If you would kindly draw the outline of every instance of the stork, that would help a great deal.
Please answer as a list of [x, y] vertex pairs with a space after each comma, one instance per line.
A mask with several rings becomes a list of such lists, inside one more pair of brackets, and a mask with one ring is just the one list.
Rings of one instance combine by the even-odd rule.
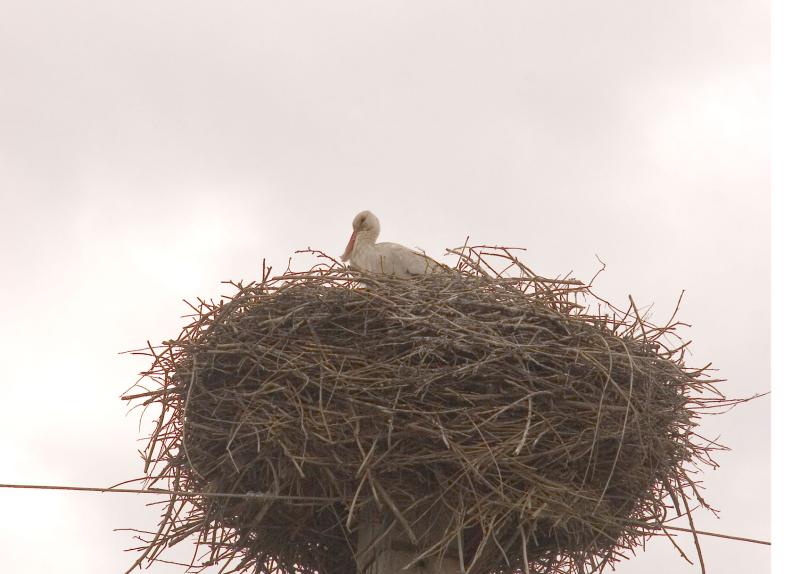
[[341, 257], [342, 261], [349, 262], [350, 266], [358, 271], [402, 277], [435, 273], [445, 271], [447, 268], [424, 254], [395, 243], [387, 242], [376, 243], [380, 230], [380, 224], [378, 219], [372, 212], [365, 210], [356, 215], [352, 223], [353, 231], [346, 248]]

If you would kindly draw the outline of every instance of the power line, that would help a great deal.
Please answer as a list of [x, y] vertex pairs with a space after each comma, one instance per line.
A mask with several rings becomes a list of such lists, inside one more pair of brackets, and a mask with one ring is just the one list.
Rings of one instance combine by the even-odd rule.
[[[340, 502], [341, 498], [333, 497], [291, 496], [260, 492], [234, 493], [202, 492], [173, 490], [156, 488], [140, 489], [109, 487], [111, 488], [57, 485], [7, 484], [0, 484], [0, 488], [15, 489], [54, 490], [107, 493], [152, 494], [183, 496], [198, 496], [223, 498], [264, 499], [280, 500], [290, 502]], [[660, 529], [678, 531], [719, 538], [771, 546], [771, 542], [757, 539], [674, 526], [631, 520], [630, 523], [653, 529]]]
[[669, 530], [685, 532], [714, 537], [759, 544], [766, 545], [771, 545], [771, 542], [762, 540], [725, 534], [699, 530], [693, 530], [689, 528], [643, 522], [641, 521], [630, 521], [631, 523], [648, 527], [648, 528]]
[[332, 497], [294, 496], [259, 492], [237, 493], [228, 493], [206, 492], [184, 491], [154, 488], [144, 489], [120, 488], [112, 487], [108, 488], [59, 485], [4, 484], [0, 484], [0, 488], [19, 489], [52, 490], [59, 490], [89, 492], [107, 492], [141, 494], [154, 494], [184, 496], [197, 496], [227, 498], [245, 498], [270, 499], [294, 502], [336, 502], [341, 500], [340, 498]]

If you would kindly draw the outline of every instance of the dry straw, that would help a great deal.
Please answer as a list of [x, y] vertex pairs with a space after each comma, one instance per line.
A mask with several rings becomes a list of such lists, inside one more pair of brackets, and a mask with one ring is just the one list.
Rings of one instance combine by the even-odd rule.
[[647, 322], [633, 303], [623, 311], [594, 296], [589, 285], [570, 279], [549, 280], [537, 276], [507, 248], [479, 246], [449, 250], [457, 259], [453, 272], [410, 279], [355, 276], [324, 254], [308, 272], [288, 272], [247, 285], [234, 283], [235, 295], [220, 302], [199, 302], [179, 337], [143, 351], [154, 360], [140, 388], [123, 398], [160, 409], [144, 458], [148, 484], [180, 491], [216, 493], [212, 496], [172, 494], [164, 503], [162, 521], [155, 532], [142, 533], [137, 566], [165, 559], [162, 551], [187, 538], [198, 544], [190, 572], [211, 567], [228, 572], [355, 574], [369, 552], [358, 548], [358, 523], [374, 511], [387, 518], [381, 523], [386, 534], [402, 538], [420, 561], [444, 554], [457, 557], [466, 573], [594, 572], [635, 550], [671, 516], [707, 506], [698, 492], [696, 472], [722, 447], [695, 434], [700, 415], [734, 405], [715, 389], [706, 368], [694, 369], [684, 365], [685, 345], [677, 337], [675, 315], [661, 328]]

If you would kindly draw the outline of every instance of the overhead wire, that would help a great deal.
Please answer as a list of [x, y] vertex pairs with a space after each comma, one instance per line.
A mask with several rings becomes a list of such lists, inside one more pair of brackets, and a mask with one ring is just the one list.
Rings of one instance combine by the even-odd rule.
[[[332, 497], [295, 496], [261, 492], [233, 493], [185, 491], [156, 488], [137, 489], [133, 488], [76, 486], [70, 485], [16, 484], [0, 484], [0, 488], [9, 489], [49, 490], [108, 493], [149, 494], [184, 496], [197, 496], [222, 498], [261, 499], [281, 500], [289, 502], [300, 503], [341, 502], [340, 498]], [[630, 520], [629, 522], [649, 529], [662, 530], [669, 530], [756, 544], [771, 546], [771, 541], [762, 540], [753, 538], [655, 523], [650, 523], [642, 521]]]

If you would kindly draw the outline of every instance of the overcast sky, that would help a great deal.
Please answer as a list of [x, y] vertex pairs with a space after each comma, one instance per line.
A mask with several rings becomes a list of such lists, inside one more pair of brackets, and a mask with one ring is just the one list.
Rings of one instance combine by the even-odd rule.
[[[682, 290], [687, 290], [680, 317], [689, 324], [695, 365], [713, 361], [729, 395], [746, 396], [769, 390], [769, 196], [767, 130], [769, 17], [767, 0], [443, 1], [85, 1], [0, 1], [0, 298], [4, 306], [0, 338], [0, 482], [110, 485], [141, 474], [137, 440], [151, 428], [118, 399], [147, 364], [117, 352], [176, 336], [186, 310], [182, 298], [218, 296], [224, 279], [256, 279], [263, 259], [282, 268], [294, 250], [312, 246], [338, 256], [345, 247], [354, 213], [369, 208], [381, 218], [383, 238], [418, 247], [435, 256], [465, 240], [527, 247], [526, 260], [539, 274], [592, 276], [600, 256], [609, 266], [597, 281], [598, 294], [623, 305], [629, 293], [642, 305], [653, 303], [653, 318], [667, 318]], [[131, 536], [113, 528], [152, 528], [158, 516], [143, 496], [0, 490], [0, 570], [4, 572], [121, 572], [133, 561]], [[697, 515], [697, 528], [769, 539], [769, 402], [765, 398], [704, 422], [703, 431], [733, 448], [704, 476], [707, 497], [722, 513]], [[767, 547], [706, 538], [702, 543], [709, 572], [768, 572]], [[696, 573], [664, 540], [652, 540], [645, 551], [617, 569], [621, 574]], [[181, 572], [181, 568], [156, 564], [153, 573]], [[680, 538], [691, 557], [693, 543]]]

